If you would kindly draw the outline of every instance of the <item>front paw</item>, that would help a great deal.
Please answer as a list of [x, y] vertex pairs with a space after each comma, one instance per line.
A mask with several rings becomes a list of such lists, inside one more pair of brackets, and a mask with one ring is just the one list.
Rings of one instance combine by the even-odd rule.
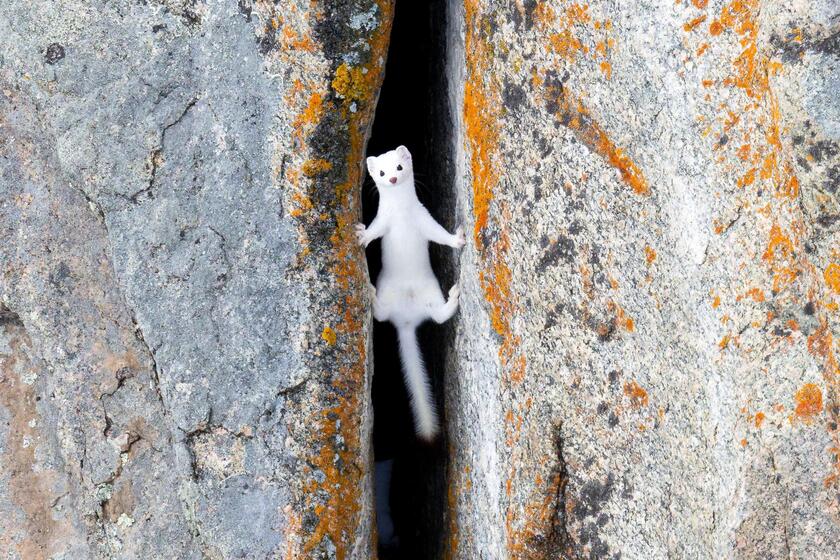
[[463, 227], [459, 226], [456, 230], [452, 246], [457, 249], [461, 249], [465, 245], [466, 241], [465, 234]]
[[369, 240], [367, 238], [367, 233], [366, 226], [361, 223], [357, 223], [354, 227], [356, 238], [358, 243], [366, 247], [369, 243]]

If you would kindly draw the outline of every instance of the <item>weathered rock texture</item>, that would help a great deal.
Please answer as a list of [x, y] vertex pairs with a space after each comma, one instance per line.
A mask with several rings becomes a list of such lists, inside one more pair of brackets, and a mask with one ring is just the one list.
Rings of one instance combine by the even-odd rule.
[[0, 553], [3, 558], [369, 558], [372, 554], [369, 378], [363, 256], [354, 243], [349, 225], [357, 220], [361, 163], [386, 55], [392, 8], [388, 1], [274, 3], [258, 0], [1, 1], [0, 8], [0, 394]]
[[[462, 304], [445, 357], [446, 495], [430, 545], [437, 558], [837, 558], [840, 527], [838, 328], [840, 324], [840, 53], [837, 5], [829, 0], [528, 1], [450, 0], [439, 77], [430, 78], [436, 98], [436, 156], [447, 223], [463, 222], [471, 233], [467, 248], [451, 264], [462, 281]], [[371, 504], [369, 317], [363, 254], [352, 242], [365, 145], [388, 45], [393, 6], [386, 0], [326, 1], [210, 0], [0, 1], [0, 556], [5, 559], [170, 558], [371, 558], [374, 531]]]
[[457, 337], [446, 380], [447, 429], [450, 440], [448, 535], [445, 550], [451, 558], [837, 558], [840, 553], [838, 336], [840, 292], [840, 85], [837, 4], [828, 1], [690, 0], [660, 2], [598, 1], [588, 3], [468, 0], [450, 3], [450, 75], [452, 110], [459, 124], [452, 143], [462, 169], [455, 175], [460, 213], [474, 234], [460, 262], [463, 294]]

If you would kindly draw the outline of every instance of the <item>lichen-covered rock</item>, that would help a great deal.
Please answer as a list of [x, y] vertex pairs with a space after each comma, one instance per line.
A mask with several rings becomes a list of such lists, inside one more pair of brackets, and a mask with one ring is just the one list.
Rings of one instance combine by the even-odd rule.
[[372, 543], [369, 378], [363, 256], [353, 243], [351, 223], [358, 219], [358, 192], [365, 141], [382, 75], [393, 8], [387, 0], [276, 3], [257, 0], [125, 0], [103, 3], [2, 0], [0, 18], [0, 436], [0, 553], [5, 558], [369, 558]]
[[[827, 0], [678, 0], [674, 2], [449, 0], [445, 47], [435, 62], [447, 78], [431, 77], [437, 169], [443, 208], [469, 227], [470, 243], [456, 258], [463, 291], [452, 342], [434, 361], [448, 361], [443, 391], [447, 460], [445, 510], [430, 512], [445, 528], [428, 537], [448, 558], [835, 558], [840, 540], [840, 369], [840, 95], [837, 5]], [[72, 558], [372, 558], [369, 319], [363, 254], [353, 241], [365, 143], [381, 82], [392, 17], [391, 1], [121, 0], [110, 2], [0, 0], [0, 556], [11, 559]]]
[[457, 127], [453, 144], [460, 170], [456, 175], [457, 202], [474, 235], [460, 261], [462, 301], [457, 338], [446, 375], [446, 412], [450, 454], [446, 554], [453, 558], [837, 558], [840, 539], [838, 399], [838, 338], [840, 291], [840, 188], [837, 5], [828, 1], [690, 0], [661, 2], [451, 1], [449, 80]]

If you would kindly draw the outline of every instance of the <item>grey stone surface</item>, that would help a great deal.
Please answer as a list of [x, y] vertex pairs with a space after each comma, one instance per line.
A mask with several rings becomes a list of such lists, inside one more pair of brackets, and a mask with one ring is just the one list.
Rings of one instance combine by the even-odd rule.
[[281, 5], [260, 1], [126, 0], [115, 2], [2, 2], [0, 22], [0, 113], [2, 172], [0, 184], [0, 361], [2, 365], [0, 423], [0, 555], [4, 558], [369, 558], [371, 541], [367, 321], [361, 252], [354, 245], [349, 225], [357, 219], [362, 152], [381, 78], [391, 16], [389, 2], [292, 2]]

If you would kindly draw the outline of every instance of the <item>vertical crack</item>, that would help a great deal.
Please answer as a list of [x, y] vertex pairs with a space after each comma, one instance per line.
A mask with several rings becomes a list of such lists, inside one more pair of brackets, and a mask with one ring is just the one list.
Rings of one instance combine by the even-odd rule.
[[154, 198], [154, 189], [156, 182], [158, 170], [164, 162], [163, 154], [165, 146], [167, 132], [173, 127], [180, 123], [197, 103], [200, 99], [200, 96], [196, 96], [189, 101], [178, 117], [162, 128], [158, 145], [150, 153], [148, 161], [149, 177], [147, 184], [144, 188], [126, 197], [131, 203], [138, 204], [141, 196], [146, 195], [150, 198]]
[[783, 556], [792, 560], [793, 556], [790, 541], [789, 531], [790, 519], [790, 500], [787, 492], [781, 481], [781, 476], [778, 472], [774, 451], [765, 444], [764, 447], [769, 452], [770, 463], [773, 470], [773, 483], [778, 487], [778, 491], [782, 494], [784, 503], [783, 520], [783, 536], [786, 554]]
[[551, 528], [548, 538], [547, 553], [559, 555], [558, 557], [573, 557], [572, 541], [567, 524], [567, 489], [569, 477], [567, 464], [564, 455], [564, 441], [561, 424], [556, 427], [554, 438], [554, 443], [557, 461], [553, 475], [556, 486], [556, 491], [553, 511], [551, 517]]
[[107, 226], [104, 212], [100, 204], [93, 199], [83, 188], [74, 186], [71, 182], [70, 186], [75, 190], [81, 194], [86, 201], [88, 205], [91, 210], [97, 217], [101, 224], [105, 227], [107, 232]]
[[[417, 442], [401, 367], [395, 330], [390, 323], [374, 322], [372, 336], [373, 378], [371, 392], [374, 414], [373, 449], [376, 462], [392, 461], [393, 470], [389, 483], [378, 484], [376, 491], [389, 493], [392, 518], [400, 550], [380, 550], [380, 558], [405, 557], [436, 558], [442, 556], [447, 539], [446, 515], [440, 515], [447, 508], [446, 451], [452, 447], [446, 440], [444, 397], [444, 371], [454, 340], [452, 324], [457, 321], [457, 315], [447, 325], [427, 324], [419, 327], [417, 334], [442, 427], [438, 440], [431, 448]], [[449, 230], [453, 230], [454, 201], [451, 174], [447, 172], [450, 145], [449, 104], [441, 73], [445, 66], [446, 3], [440, 0], [429, 2], [396, 2], [384, 81], [380, 90], [366, 155], [377, 156], [404, 144], [412, 154], [415, 183], [418, 197], [434, 218]], [[448, 288], [452, 282], [451, 248], [440, 250], [432, 244], [430, 258], [437, 277]], [[363, 221], [369, 224], [377, 212], [378, 192], [365, 172], [367, 182], [362, 190]], [[381, 241], [374, 241], [366, 251], [370, 278], [375, 283], [381, 269]], [[379, 468], [380, 480], [387, 480], [386, 469]], [[435, 188], [425, 188], [424, 183], [435, 183]], [[379, 499], [380, 506], [389, 501]]]
[[151, 367], [150, 375], [157, 398], [161, 405], [164, 416], [168, 417], [169, 415], [161, 389], [159, 370], [153, 349], [150, 346], [146, 341], [142, 329], [137, 321], [133, 311], [129, 307], [131, 321], [134, 328], [134, 335], [138, 341], [147, 352], [151, 361], [152, 369]]

